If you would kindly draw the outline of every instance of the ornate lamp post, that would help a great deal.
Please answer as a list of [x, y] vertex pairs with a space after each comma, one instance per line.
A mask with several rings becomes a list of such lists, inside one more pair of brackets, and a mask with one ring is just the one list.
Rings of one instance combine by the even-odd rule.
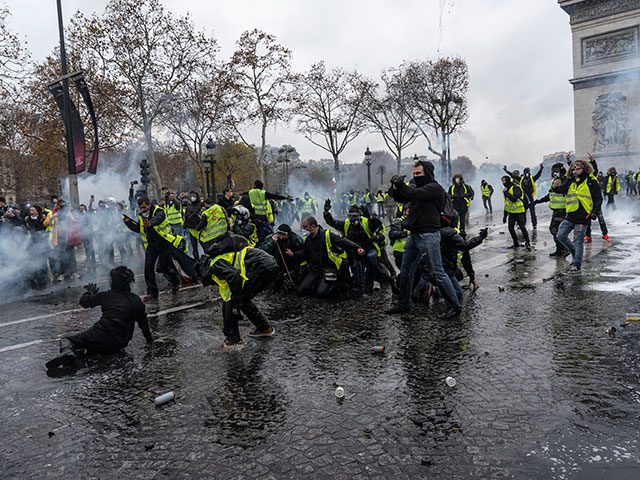
[[369, 193], [371, 190], [371, 177], [370, 172], [371, 160], [371, 156], [372, 154], [367, 145], [366, 151], [364, 153], [365, 159], [365, 163], [367, 167], [367, 175], [368, 187]]

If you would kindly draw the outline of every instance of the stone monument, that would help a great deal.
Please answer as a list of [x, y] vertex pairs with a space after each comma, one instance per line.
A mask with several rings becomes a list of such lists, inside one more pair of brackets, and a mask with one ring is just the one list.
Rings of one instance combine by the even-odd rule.
[[619, 171], [637, 170], [640, 165], [640, 53], [639, 40], [640, 18], [640, 0], [558, 0], [560, 7], [569, 15], [572, 34], [573, 56], [573, 77], [570, 81], [574, 90], [575, 142], [576, 155], [584, 158], [590, 151], [603, 169], [614, 165]]

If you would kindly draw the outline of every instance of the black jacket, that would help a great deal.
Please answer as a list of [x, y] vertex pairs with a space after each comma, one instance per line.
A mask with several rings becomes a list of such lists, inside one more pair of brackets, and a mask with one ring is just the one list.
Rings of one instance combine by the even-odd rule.
[[[319, 271], [325, 268], [335, 268], [335, 264], [330, 260], [327, 254], [325, 235], [325, 230], [320, 226], [315, 237], [308, 236], [304, 242], [303, 249], [295, 253], [294, 257], [297, 264], [306, 260], [311, 271]], [[360, 247], [355, 243], [330, 231], [332, 250], [336, 253], [340, 253], [344, 251], [357, 255], [357, 251]], [[343, 260], [342, 269], [346, 266], [347, 262]]]
[[433, 233], [440, 229], [440, 216], [446, 193], [440, 184], [433, 179], [428, 178], [427, 183], [421, 187], [416, 187], [402, 184], [395, 190], [392, 185], [388, 192], [394, 200], [400, 203], [412, 202], [409, 214], [404, 222], [404, 227], [412, 232], [412, 234]]
[[[457, 269], [457, 257], [458, 251], [466, 252], [476, 247], [481, 244], [483, 240], [481, 236], [477, 236], [470, 239], [466, 240], [456, 232], [456, 230], [450, 227], [445, 227], [440, 230], [441, 239], [440, 243], [442, 262], [445, 271], [450, 277], [454, 276]], [[464, 266], [471, 280], [473, 280], [473, 270], [470, 264]]]
[[197, 201], [191, 204], [186, 207], [183, 223], [183, 227], [195, 229], [200, 221], [200, 216], [203, 206], [203, 202]]
[[[362, 247], [365, 251], [369, 251], [374, 248], [373, 240], [367, 234], [362, 226], [361, 221], [356, 225], [355, 221], [351, 221], [346, 236], [348, 239]], [[329, 211], [325, 211], [323, 215], [328, 225], [335, 228], [342, 233], [344, 232], [345, 220], [335, 220]], [[367, 219], [369, 225], [369, 229], [373, 237], [378, 229], [383, 225], [379, 218], [372, 217]]]
[[[290, 232], [288, 240], [283, 240], [275, 241], [272, 237], [272, 235], [268, 235], [265, 239], [258, 247], [262, 249], [274, 257], [276, 262], [280, 268], [284, 268], [282, 257], [284, 256], [287, 266], [290, 270], [295, 267], [295, 259], [285, 254], [286, 249], [291, 250], [294, 254], [304, 249], [304, 242], [302, 238], [294, 232]], [[281, 248], [279, 253], [278, 246]], [[280, 252], [282, 252], [282, 256], [281, 256]]]
[[471, 186], [461, 183], [459, 184], [454, 184], [450, 186], [448, 193], [450, 195], [454, 209], [460, 214], [468, 210], [468, 206], [466, 200], [467, 198], [470, 202], [474, 195], [474, 192]]
[[80, 305], [85, 308], [92, 308], [96, 306], [101, 306], [102, 316], [91, 329], [95, 332], [97, 329], [115, 341], [120, 348], [125, 348], [133, 336], [135, 325], [137, 323], [148, 343], [153, 340], [144, 305], [138, 296], [130, 292], [110, 290], [96, 293], [85, 292], [80, 299]]
[[274, 258], [263, 250], [256, 248], [249, 248], [246, 253], [244, 261], [245, 263], [246, 275], [247, 279], [243, 286], [241, 274], [234, 268], [233, 264], [225, 260], [221, 259], [217, 261], [210, 267], [209, 274], [214, 275], [220, 279], [226, 281], [229, 285], [232, 300], [237, 300], [241, 298], [250, 298], [258, 293], [272, 281], [279, 271], [279, 269], [275, 262]]

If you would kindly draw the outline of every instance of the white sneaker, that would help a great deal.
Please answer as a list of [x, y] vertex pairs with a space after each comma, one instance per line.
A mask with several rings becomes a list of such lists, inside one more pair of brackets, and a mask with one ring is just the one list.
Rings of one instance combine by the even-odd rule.
[[373, 289], [374, 291], [378, 291], [381, 290], [381, 287], [379, 282], [375, 281], [373, 281]]
[[59, 282], [63, 282], [64, 280], [64, 275], [60, 275], [57, 277], [57, 281]]

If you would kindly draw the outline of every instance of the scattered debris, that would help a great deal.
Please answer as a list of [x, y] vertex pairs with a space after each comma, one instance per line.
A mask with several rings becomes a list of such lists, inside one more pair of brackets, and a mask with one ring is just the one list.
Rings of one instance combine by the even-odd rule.
[[175, 400], [175, 393], [172, 391], [166, 393], [155, 398], [154, 401], [155, 405], [158, 406], [165, 404], [172, 400]]
[[376, 346], [372, 347], [372, 352], [375, 353], [384, 353], [385, 349], [385, 347], [383, 346]]
[[340, 398], [339, 399], [344, 397], [344, 391], [343, 387], [337, 387], [335, 391], [335, 394], [336, 398]]
[[423, 458], [421, 462], [422, 465], [424, 466], [428, 466], [432, 465], [432, 461], [428, 458]]
[[53, 438], [51, 437], [55, 436], [55, 433], [51, 431], [49, 431], [48, 434], [49, 438]]
[[614, 326], [611, 327], [606, 329], [605, 332], [606, 333], [612, 337], [616, 335], [615, 334], [617, 330]]
[[145, 450], [149, 451], [153, 449], [155, 445], [155, 443], [149, 443], [144, 445]]
[[498, 286], [498, 288], [500, 292], [504, 292], [505, 291], [505, 287], [503, 286]]
[[449, 387], [453, 387], [456, 385], [456, 381], [455, 378], [448, 376], [450, 377], [446, 377], [445, 381], [446, 383]]

